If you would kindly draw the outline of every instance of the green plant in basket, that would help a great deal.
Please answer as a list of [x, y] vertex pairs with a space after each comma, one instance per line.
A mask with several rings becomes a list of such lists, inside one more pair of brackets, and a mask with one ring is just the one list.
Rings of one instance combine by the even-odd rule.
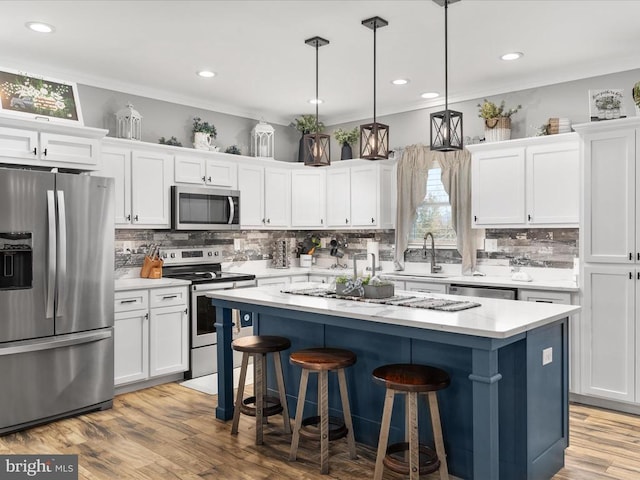
[[637, 107], [640, 108], [640, 81], [636, 82], [632, 90], [632, 96]]
[[334, 137], [340, 145], [346, 144], [351, 145], [355, 144], [359, 138], [359, 130], [357, 126], [352, 130], [346, 131], [339, 128], [334, 133]]
[[315, 115], [308, 114], [304, 114], [299, 117], [294, 119], [294, 121], [288, 126], [294, 127], [303, 134], [315, 133], [319, 133], [323, 131], [325, 127], [322, 121], [316, 121]]
[[505, 103], [503, 99], [499, 106], [494, 103], [484, 99], [483, 103], [477, 105], [479, 108], [479, 117], [486, 120], [504, 117], [509, 118], [519, 110], [523, 107], [521, 105], [517, 105], [517, 107], [509, 109], [505, 109]]
[[352, 279], [349, 277], [344, 275], [340, 275], [342, 276], [338, 276], [335, 281], [337, 285], [338, 284], [345, 284]]
[[217, 131], [215, 125], [211, 124], [206, 121], [203, 122], [200, 117], [194, 117], [193, 122], [192, 132], [195, 133], [200, 132], [205, 133], [211, 135], [211, 137], [215, 139], [217, 135]]

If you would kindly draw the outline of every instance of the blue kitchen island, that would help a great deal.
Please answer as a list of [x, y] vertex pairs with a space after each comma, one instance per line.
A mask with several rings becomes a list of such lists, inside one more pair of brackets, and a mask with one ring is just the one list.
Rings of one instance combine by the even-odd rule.
[[[440, 311], [351, 300], [282, 293], [279, 286], [216, 291], [208, 295], [216, 308], [218, 340], [218, 405], [215, 417], [229, 421], [233, 414], [232, 309], [254, 312], [254, 334], [282, 335], [291, 339], [291, 352], [302, 348], [328, 346], [349, 349], [358, 355], [357, 363], [346, 370], [356, 441], [373, 446], [377, 445], [385, 390], [372, 382], [371, 373], [377, 366], [393, 363], [423, 363], [445, 369], [451, 375], [451, 385], [438, 393], [449, 473], [460, 478], [482, 480], [548, 479], [564, 465], [564, 449], [568, 444], [568, 318], [580, 308], [575, 306], [404, 292], [395, 292], [412, 296], [435, 297], [478, 302], [481, 306], [459, 311]], [[300, 371], [285, 360], [283, 366], [290, 413], [294, 412], [299, 383]], [[395, 401], [390, 443], [403, 440], [404, 405]], [[419, 418], [421, 442], [431, 442], [428, 409], [424, 405]], [[330, 378], [330, 414], [341, 415], [336, 379]], [[314, 383], [310, 382], [306, 406], [310, 413], [316, 411]], [[309, 288], [310, 284], [300, 284], [299, 289]]]

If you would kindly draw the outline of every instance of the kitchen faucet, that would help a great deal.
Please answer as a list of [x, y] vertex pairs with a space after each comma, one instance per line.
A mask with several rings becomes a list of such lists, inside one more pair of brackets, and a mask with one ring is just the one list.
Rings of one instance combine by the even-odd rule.
[[436, 273], [442, 271], [442, 266], [436, 264], [436, 259], [435, 246], [434, 237], [431, 232], [427, 232], [424, 237], [423, 252], [423, 258], [427, 258], [427, 247], [426, 243], [427, 241], [427, 237], [431, 236], [431, 273]]

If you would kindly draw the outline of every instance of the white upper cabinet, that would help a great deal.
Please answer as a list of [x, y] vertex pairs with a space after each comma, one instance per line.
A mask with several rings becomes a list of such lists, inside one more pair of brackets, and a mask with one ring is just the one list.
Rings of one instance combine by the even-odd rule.
[[380, 193], [379, 190], [379, 171], [374, 164], [356, 167], [351, 167], [351, 225], [355, 227], [372, 227], [377, 226], [378, 221], [379, 207], [378, 201]]
[[347, 227], [351, 225], [351, 168], [333, 168], [326, 171], [326, 223], [328, 228], [339, 227]]
[[326, 189], [326, 173], [325, 169], [319, 168], [314, 168], [304, 167], [300, 169], [296, 169], [291, 172], [291, 225], [294, 227], [311, 227], [324, 228], [326, 225], [326, 201], [325, 197]]
[[256, 163], [249, 163], [239, 165], [238, 176], [238, 183], [240, 192], [240, 220], [242, 228], [286, 228], [290, 227], [291, 211], [291, 173], [289, 169], [269, 166], [265, 167]]
[[639, 129], [631, 127], [608, 131], [597, 131], [585, 134], [583, 138], [584, 160], [584, 226], [581, 240], [584, 244], [584, 262], [629, 263], [639, 260], [640, 249], [636, 244], [637, 215], [636, 190], [640, 191], [637, 187], [640, 183], [638, 176], [636, 145]]
[[482, 228], [573, 227], [577, 227], [579, 220], [579, 151], [577, 134], [562, 134], [556, 135], [473, 145], [467, 147], [472, 153], [472, 226]]
[[[198, 153], [190, 153], [184, 154], [180, 153], [175, 155], [175, 168], [174, 175], [176, 183], [183, 183], [232, 189], [236, 190], [238, 186], [237, 177], [237, 162], [224, 159], [222, 154], [218, 154], [214, 152]], [[230, 155], [223, 154], [226, 158]]]
[[100, 160], [100, 141], [108, 131], [106, 130], [62, 124], [48, 123], [32, 120], [9, 118], [0, 116], [0, 163], [5, 163], [34, 166], [66, 168], [87, 171], [98, 169]]
[[110, 139], [105, 141], [102, 150], [102, 168], [93, 174], [100, 176], [111, 177], [115, 179], [115, 194], [116, 214], [115, 223], [118, 228], [170, 228], [170, 188], [173, 176], [173, 165], [172, 156], [161, 151], [149, 150], [140, 147], [138, 143], [127, 140]]

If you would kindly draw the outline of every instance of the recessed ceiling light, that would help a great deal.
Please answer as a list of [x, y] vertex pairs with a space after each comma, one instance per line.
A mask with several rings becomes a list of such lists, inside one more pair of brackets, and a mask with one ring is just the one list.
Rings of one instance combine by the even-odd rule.
[[391, 82], [392, 84], [397, 85], [405, 85], [409, 83], [409, 80], [400, 78], [401, 79], [396, 79]]
[[317, 99], [313, 98], [315, 99], [310, 99], [308, 102], [312, 104], [322, 104], [323, 102], [323, 100], [321, 99]]
[[24, 25], [31, 30], [40, 33], [50, 33], [54, 32], [55, 28], [53, 26], [40, 22], [29, 22]]
[[431, 99], [439, 97], [440, 94], [437, 92], [428, 92], [421, 94], [421, 97], [427, 99]]
[[507, 53], [499, 57], [503, 60], [507, 61], [516, 60], [522, 57], [524, 53], [518, 52], [510, 52], [512, 53]]
[[207, 70], [201, 70], [203, 71], [198, 71], [197, 74], [198, 75], [201, 77], [206, 78], [211, 78], [215, 76], [216, 75], [214, 72]]

